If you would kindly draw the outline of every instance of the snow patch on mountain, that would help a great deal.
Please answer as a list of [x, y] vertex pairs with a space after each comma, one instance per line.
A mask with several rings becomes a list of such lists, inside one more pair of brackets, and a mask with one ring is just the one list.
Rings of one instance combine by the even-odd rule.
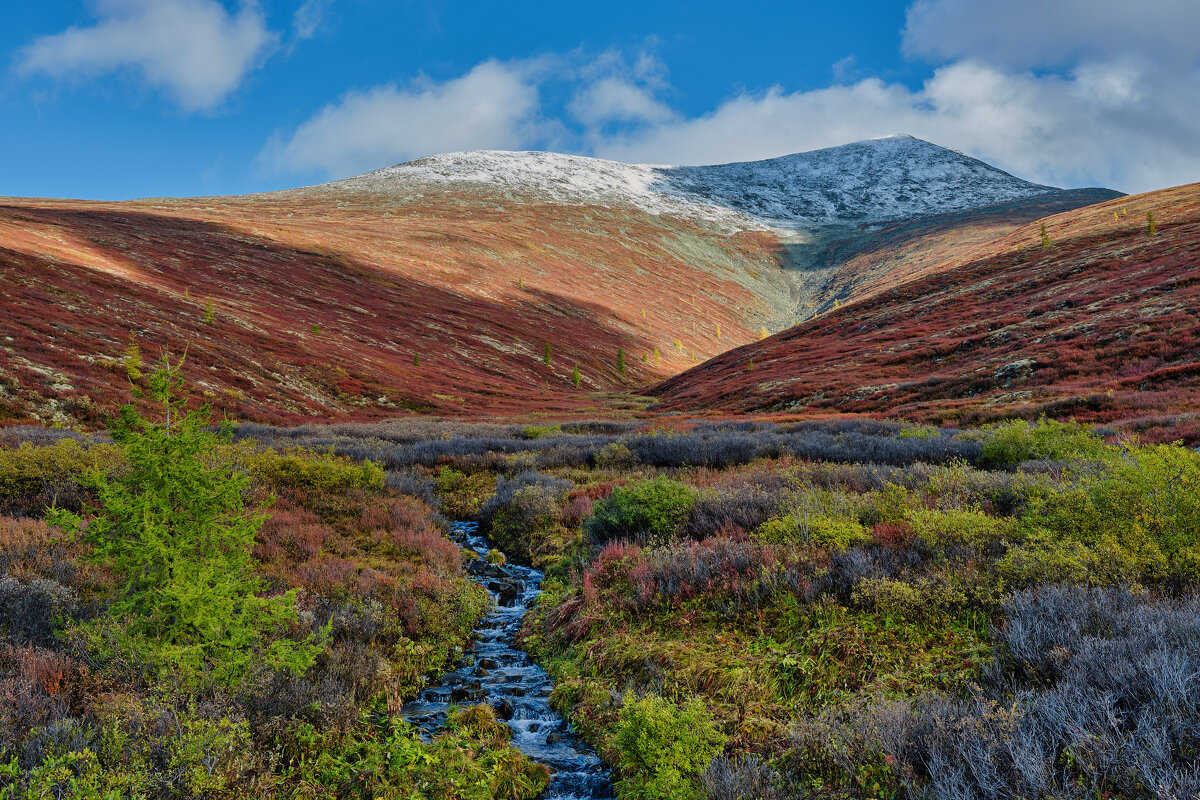
[[1056, 188], [1027, 182], [969, 156], [910, 136], [893, 136], [760, 161], [708, 166], [634, 165], [600, 159], [544, 152], [474, 151], [423, 158], [316, 188], [403, 195], [418, 194], [423, 186], [485, 186], [514, 198], [547, 200], [560, 203], [635, 207], [654, 214], [671, 214], [698, 218], [740, 228], [806, 228], [816, 226], [874, 223], [970, 209], [1060, 191]]

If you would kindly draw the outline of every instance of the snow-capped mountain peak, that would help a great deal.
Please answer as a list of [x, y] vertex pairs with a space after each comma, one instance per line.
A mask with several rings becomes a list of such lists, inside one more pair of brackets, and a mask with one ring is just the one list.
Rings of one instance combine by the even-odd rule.
[[320, 188], [388, 194], [411, 194], [426, 186], [479, 186], [518, 198], [574, 204], [631, 206], [657, 214], [679, 214], [745, 227], [792, 227], [881, 222], [968, 209], [1058, 191], [1052, 187], [1027, 182], [967, 155], [902, 134], [758, 161], [706, 166], [666, 166], [635, 164], [547, 152], [473, 151], [427, 157], [326, 185]]

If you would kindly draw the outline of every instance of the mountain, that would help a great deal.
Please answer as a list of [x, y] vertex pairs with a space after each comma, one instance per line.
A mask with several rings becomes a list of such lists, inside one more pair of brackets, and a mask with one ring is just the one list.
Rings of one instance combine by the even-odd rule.
[[1152, 440], [1200, 439], [1200, 227], [1200, 183], [1114, 200], [1045, 218], [1048, 246], [1042, 246], [1040, 224], [1033, 223], [958, 253], [954, 259], [905, 282], [881, 283], [855, 300], [763, 341], [733, 350], [653, 387], [660, 411], [715, 412], [864, 413], [894, 415], [936, 423], [972, 424], [1015, 416], [1035, 418], [1041, 415], [1120, 424]]
[[[617, 403], [632, 389], [662, 380], [704, 360], [884, 285], [1052, 213], [1114, 196], [1106, 190], [1065, 191], [1027, 183], [961, 154], [904, 136], [751, 163], [708, 167], [656, 167], [549, 153], [474, 152], [434, 156], [325, 185], [239, 197], [151, 199], [119, 203], [0, 198], [0, 419], [95, 424], [129, 391], [123, 363], [134, 345], [147, 360], [164, 349], [187, 353], [198, 391], [227, 414], [266, 420], [377, 417], [400, 413], [479, 414], [563, 413]], [[571, 382], [577, 364], [582, 385]]]
[[485, 187], [514, 197], [575, 204], [625, 205], [656, 214], [677, 214], [749, 228], [780, 227], [789, 228], [881, 222], [953, 212], [1062, 192], [1056, 188], [1027, 182], [971, 157], [907, 135], [897, 135], [765, 160], [720, 165], [679, 167], [628, 164], [600, 159], [543, 152], [480, 151], [448, 154], [425, 158], [302, 191], [364, 192], [412, 198], [429, 186]]

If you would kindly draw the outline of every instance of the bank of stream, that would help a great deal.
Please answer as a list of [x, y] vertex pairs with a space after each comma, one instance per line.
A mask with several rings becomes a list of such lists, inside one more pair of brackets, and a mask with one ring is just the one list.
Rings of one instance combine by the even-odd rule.
[[447, 710], [454, 705], [489, 703], [513, 730], [512, 744], [538, 763], [545, 763], [554, 773], [543, 800], [608, 799], [613, 796], [609, 773], [597, 755], [578, 737], [563, 718], [549, 706], [549, 698], [553, 685], [547, 673], [513, 644], [527, 609], [540, 596], [541, 571], [511, 563], [493, 564], [485, 559], [490, 547], [474, 522], [453, 522], [451, 536], [458, 544], [479, 554], [481, 558], [468, 564], [468, 571], [495, 599], [495, 609], [476, 627], [474, 642], [465, 662], [443, 676], [402, 709], [406, 720], [428, 735], [445, 723]]

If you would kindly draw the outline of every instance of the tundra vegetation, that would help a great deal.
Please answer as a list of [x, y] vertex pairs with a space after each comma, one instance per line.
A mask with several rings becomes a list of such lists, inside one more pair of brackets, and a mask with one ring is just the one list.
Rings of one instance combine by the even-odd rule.
[[[257, 520], [251, 562], [258, 601], [286, 610], [242, 639], [263, 656], [241, 671], [168, 657], [172, 642], [150, 638], [104, 540], [108, 486], [127, 486], [138, 462], [125, 429], [114, 425], [111, 441], [40, 429], [8, 428], [0, 458], [0, 626], [0, 691], [13, 700], [0, 707], [0, 790], [16, 796], [142, 796], [533, 797], [546, 774], [506, 744], [504, 727], [485, 706], [463, 709], [431, 743], [418, 740], [397, 714], [399, 704], [463, 649], [486, 600], [462, 574], [463, 554], [444, 537], [444, 517], [477, 520], [495, 548], [488, 560], [513, 559], [545, 570], [544, 595], [525, 621], [522, 644], [556, 679], [552, 701], [611, 765], [620, 799], [1009, 798], [1188, 798], [1200, 795], [1200, 454], [1175, 444], [1143, 444], [1110, 430], [1066, 422], [1016, 420], [965, 431], [859, 418], [788, 423], [670, 419], [521, 425], [428, 420], [283, 428], [239, 424], [198, 451], [199, 471], [239, 484], [242, 503], [220, 521]], [[142, 421], [132, 429], [169, 441], [159, 422]]]

